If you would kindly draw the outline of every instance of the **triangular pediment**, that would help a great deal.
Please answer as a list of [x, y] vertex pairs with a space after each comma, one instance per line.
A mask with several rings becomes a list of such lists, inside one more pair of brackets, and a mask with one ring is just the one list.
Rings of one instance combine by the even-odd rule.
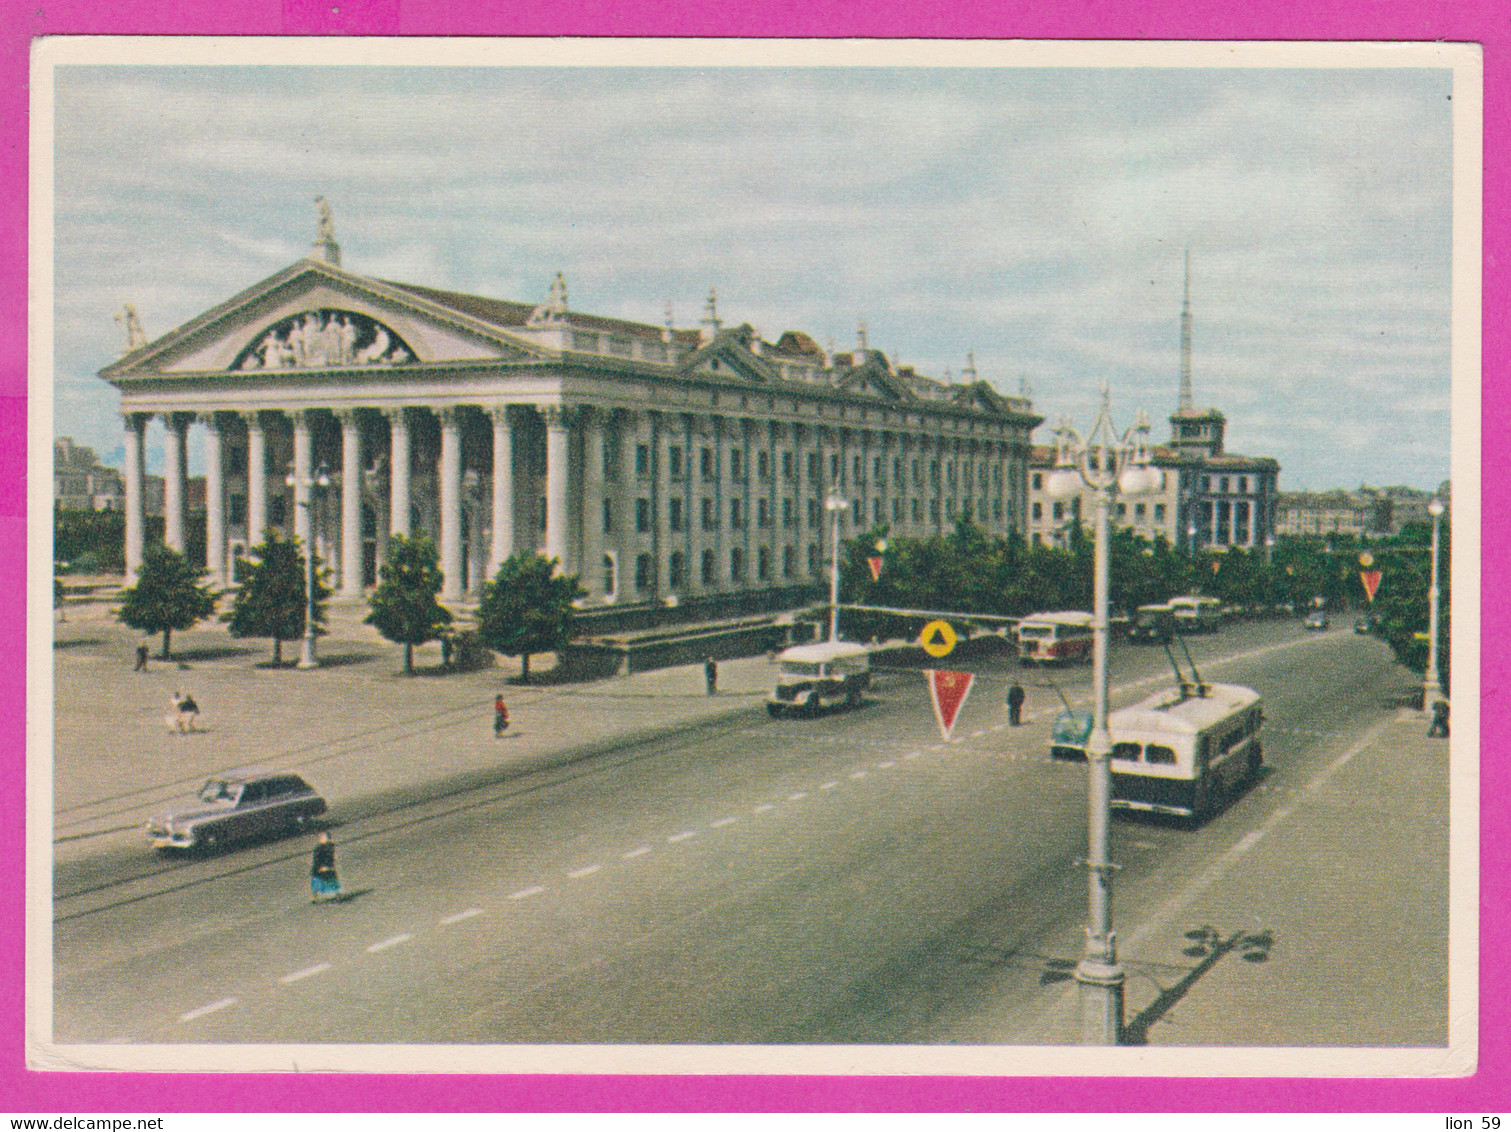
[[355, 275], [316, 260], [302, 260], [139, 349], [100, 372], [108, 379], [190, 374], [408, 367], [451, 364], [527, 361], [543, 357], [548, 351], [480, 318], [395, 285]]
[[698, 374], [762, 382], [774, 382], [779, 380], [779, 375], [770, 364], [751, 351], [745, 343], [749, 330], [748, 326], [734, 330], [722, 331], [711, 341], [683, 360], [679, 366], [679, 371], [685, 374]]
[[992, 413], [1002, 413], [1006, 411], [1006, 401], [985, 381], [977, 381], [957, 388], [952, 398], [956, 404], [964, 407]]
[[847, 372], [839, 382], [840, 389], [847, 392], [894, 401], [911, 401], [916, 399], [914, 393], [881, 362], [869, 361]]

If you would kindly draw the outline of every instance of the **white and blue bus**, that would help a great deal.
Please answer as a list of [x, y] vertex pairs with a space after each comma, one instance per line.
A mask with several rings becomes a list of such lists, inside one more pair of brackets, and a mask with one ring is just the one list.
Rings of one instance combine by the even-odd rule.
[[1111, 737], [1112, 807], [1181, 816], [1199, 820], [1217, 809], [1245, 780], [1257, 775], [1262, 765], [1261, 731], [1263, 720], [1261, 697], [1253, 690], [1239, 685], [1185, 683], [1147, 698], [1137, 704], [1110, 713], [1108, 724]]

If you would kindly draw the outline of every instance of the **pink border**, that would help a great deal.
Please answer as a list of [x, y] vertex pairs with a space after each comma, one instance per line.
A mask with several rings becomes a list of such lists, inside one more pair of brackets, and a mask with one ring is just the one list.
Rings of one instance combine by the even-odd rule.
[[[570, 0], [547, 5], [511, 5], [507, 15], [447, 0], [46, 0], [12, 5], [0, 37], [0, 175], [8, 191], [0, 208], [0, 287], [8, 298], [0, 345], [0, 577], [24, 577], [26, 381], [27, 193], [28, 54], [31, 37], [52, 34], [262, 34], [726, 36], [987, 38], [1436, 40], [1480, 42], [1485, 48], [1485, 182], [1484, 295], [1502, 298], [1511, 261], [1506, 214], [1511, 91], [1499, 50], [1511, 47], [1511, 26], [1501, 0], [1386, 0], [1334, 5], [1295, 5], [1289, 0], [1251, 0], [1238, 4], [1120, 0], [1089, 6], [1001, 0], [934, 6], [911, 0], [872, 0], [865, 7], [748, 0], [727, 16], [715, 6], [677, 6], [662, 0]], [[260, 1111], [348, 1112], [549, 1111], [1294, 1111], [1495, 1113], [1510, 1101], [1507, 1040], [1511, 974], [1481, 962], [1481, 1070], [1474, 1077], [1437, 1081], [1184, 1080], [1142, 1079], [887, 1078], [343, 1077], [256, 1079], [235, 1075], [49, 1074], [24, 1069], [22, 988], [18, 980], [0, 984], [0, 1109], [10, 1113], [191, 1112], [240, 1111], [253, 1095]], [[1492, 957], [1508, 934], [1507, 807], [1494, 805], [1511, 784], [1507, 766], [1492, 756], [1483, 765], [1481, 937]], [[24, 613], [14, 601], [0, 607], [0, 666], [9, 694], [0, 713], [0, 751], [7, 783], [24, 782]], [[1509, 353], [1505, 302], [1485, 303], [1483, 403], [1487, 470], [1508, 452], [1503, 372]], [[1483, 649], [1484, 749], [1497, 755], [1506, 749], [1506, 723], [1493, 709], [1511, 672], [1504, 649]], [[1489, 566], [1507, 559], [1504, 484], [1491, 472], [1486, 475], [1483, 556], [1486, 582], [1497, 580]], [[0, 902], [0, 965], [18, 972], [24, 954], [22, 885], [11, 883]], [[25, 815], [21, 790], [0, 791], [0, 858], [22, 877]], [[1505, 627], [1511, 591], [1488, 585], [1482, 598], [1485, 629]]]

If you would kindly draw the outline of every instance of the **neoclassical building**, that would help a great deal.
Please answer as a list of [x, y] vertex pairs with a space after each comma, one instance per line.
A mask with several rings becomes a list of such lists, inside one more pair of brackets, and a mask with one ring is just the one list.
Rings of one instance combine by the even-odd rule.
[[539, 550], [581, 577], [589, 606], [654, 602], [809, 586], [826, 578], [832, 517], [825, 500], [842, 498], [841, 537], [884, 523], [903, 535], [947, 531], [966, 514], [992, 531], [1025, 530], [1030, 431], [1040, 422], [1026, 399], [1002, 396], [968, 367], [962, 383], [941, 383], [892, 364], [864, 340], [849, 354], [832, 354], [798, 331], [768, 343], [749, 326], [723, 327], [711, 292], [697, 329], [648, 325], [573, 311], [559, 274], [542, 304], [505, 301], [359, 276], [343, 269], [326, 211], [310, 255], [160, 338], [146, 342], [128, 309], [131, 349], [99, 374], [119, 391], [125, 424], [128, 569], [137, 569], [143, 553], [144, 426], [154, 415], [166, 423], [165, 543], [185, 547], [187, 452], [196, 435], [205, 455], [207, 569], [218, 584], [230, 581], [235, 558], [272, 526], [315, 544], [345, 596], [372, 584], [391, 535], [424, 531], [439, 544], [447, 599], [471, 596], [516, 549]]

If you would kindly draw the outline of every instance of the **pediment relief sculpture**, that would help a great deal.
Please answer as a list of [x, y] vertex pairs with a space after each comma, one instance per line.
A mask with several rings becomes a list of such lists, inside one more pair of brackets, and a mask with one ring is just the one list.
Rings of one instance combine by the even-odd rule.
[[353, 311], [323, 308], [295, 314], [264, 330], [232, 362], [230, 369], [235, 371], [366, 366], [390, 366], [412, 364], [417, 360], [415, 353], [394, 330], [369, 316]]

